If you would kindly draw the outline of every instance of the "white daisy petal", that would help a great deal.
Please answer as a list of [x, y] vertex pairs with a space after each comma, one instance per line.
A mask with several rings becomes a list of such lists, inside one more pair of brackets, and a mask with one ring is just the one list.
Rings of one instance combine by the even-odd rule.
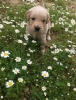
[[13, 80], [8, 80], [10, 81], [6, 82], [6, 88], [8, 88], [14, 85], [14, 84]]

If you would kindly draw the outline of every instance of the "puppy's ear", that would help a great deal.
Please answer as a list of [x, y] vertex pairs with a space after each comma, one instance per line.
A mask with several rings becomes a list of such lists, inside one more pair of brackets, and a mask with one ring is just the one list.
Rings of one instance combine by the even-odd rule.
[[29, 21], [31, 12], [29, 9], [26, 13], [26, 15], [25, 15], [27, 20]]
[[50, 16], [48, 12], [47, 15], [47, 19], [46, 23], [48, 23], [50, 20]]

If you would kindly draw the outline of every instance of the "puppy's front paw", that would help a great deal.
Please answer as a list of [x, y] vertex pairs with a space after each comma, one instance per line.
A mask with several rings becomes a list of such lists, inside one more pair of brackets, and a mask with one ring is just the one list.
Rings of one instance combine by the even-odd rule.
[[44, 56], [45, 50], [45, 49], [41, 49], [41, 52]]

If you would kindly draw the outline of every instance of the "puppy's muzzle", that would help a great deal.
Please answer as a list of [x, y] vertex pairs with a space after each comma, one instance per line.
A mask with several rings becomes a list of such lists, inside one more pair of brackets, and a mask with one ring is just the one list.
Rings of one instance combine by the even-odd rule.
[[40, 29], [40, 27], [39, 26], [35, 26], [35, 31], [39, 31]]

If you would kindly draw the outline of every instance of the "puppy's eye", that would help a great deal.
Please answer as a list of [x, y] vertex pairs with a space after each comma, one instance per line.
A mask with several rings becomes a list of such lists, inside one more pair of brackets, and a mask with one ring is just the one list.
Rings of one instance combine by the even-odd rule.
[[33, 20], [35, 20], [35, 18], [30, 18]]
[[44, 22], [45, 22], [45, 20], [41, 20]]

